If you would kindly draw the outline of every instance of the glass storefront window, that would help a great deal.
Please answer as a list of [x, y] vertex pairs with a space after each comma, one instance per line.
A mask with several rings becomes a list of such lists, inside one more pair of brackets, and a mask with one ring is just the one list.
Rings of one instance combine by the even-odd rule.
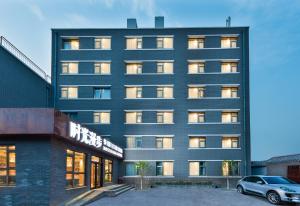
[[104, 181], [107, 182], [112, 182], [112, 160], [105, 159], [105, 176]]
[[66, 165], [66, 186], [67, 188], [71, 188], [80, 187], [85, 185], [85, 167], [86, 155], [83, 153], [76, 152], [69, 150], [67, 150]]
[[15, 146], [0, 146], [0, 186], [14, 186], [16, 183], [16, 159]]

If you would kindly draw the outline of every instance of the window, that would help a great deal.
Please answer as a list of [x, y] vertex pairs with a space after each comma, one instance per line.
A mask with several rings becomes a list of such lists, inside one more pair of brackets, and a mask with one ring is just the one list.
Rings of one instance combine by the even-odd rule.
[[188, 63], [188, 73], [191, 74], [197, 74], [204, 73], [205, 71], [205, 63], [203, 62], [195, 62], [191, 63], [192, 62]]
[[127, 148], [142, 148], [142, 137], [127, 137]]
[[221, 64], [221, 73], [233, 73], [237, 72], [237, 63], [235, 62], [224, 62], [222, 63]]
[[127, 124], [131, 124], [142, 123], [142, 112], [126, 112], [126, 122]]
[[78, 63], [76, 62], [72, 62], [67, 63], [62, 63], [62, 73], [65, 74], [77, 74], [78, 72]]
[[112, 160], [105, 159], [105, 163], [104, 168], [105, 166], [104, 182], [112, 182], [112, 168], [113, 170], [112, 162], [113, 164]]
[[205, 176], [206, 174], [206, 162], [202, 161], [193, 161], [189, 162], [189, 175], [192, 176]]
[[172, 138], [170, 137], [156, 137], [156, 148], [163, 149], [171, 149], [172, 147]]
[[188, 122], [191, 123], [200, 123], [205, 122], [205, 113], [203, 112], [189, 112], [188, 117]]
[[222, 112], [222, 123], [236, 123], [238, 120], [238, 113], [236, 112]]
[[72, 120], [77, 120], [78, 112], [63, 112]]
[[235, 37], [224, 37], [222, 38], [221, 39], [221, 48], [236, 48], [237, 46], [237, 38]]
[[79, 39], [63, 39], [63, 49], [70, 50], [78, 50], [79, 48]]
[[126, 66], [126, 74], [142, 74], [142, 63], [127, 63]]
[[157, 98], [173, 98], [173, 87], [157, 87]]
[[105, 88], [94, 88], [94, 98], [97, 99], [111, 99], [111, 89], [107, 87], [103, 87]]
[[236, 161], [223, 161], [222, 164], [222, 175], [225, 176], [238, 176], [240, 175], [240, 171], [239, 166], [240, 168], [240, 162]]
[[222, 140], [222, 148], [238, 148], [239, 146], [239, 142], [238, 137], [223, 137]]
[[195, 49], [204, 48], [204, 38], [189, 38], [188, 41], [188, 48], [191, 49]]
[[126, 90], [126, 98], [131, 99], [142, 98], [142, 87], [127, 87]]
[[222, 87], [222, 93], [221, 91], [222, 98], [236, 98], [238, 95], [237, 96], [238, 88], [236, 87]]
[[162, 74], [172, 74], [173, 72], [173, 63], [171, 62], [157, 62], [157, 73]]
[[166, 124], [172, 124], [173, 122], [173, 112], [157, 112], [157, 123]]
[[172, 49], [173, 47], [173, 38], [171, 37], [158, 37], [157, 40], [157, 48], [162, 49]]
[[196, 137], [193, 136], [189, 137], [189, 147], [192, 148], [205, 148], [206, 146], [206, 137]]
[[11, 145], [1, 145], [0, 148], [0, 186], [12, 186], [16, 185], [16, 157], [15, 146]]
[[189, 86], [188, 91], [188, 98], [193, 99], [199, 99], [204, 97], [204, 89], [205, 91], [204, 87], [194, 86]]
[[67, 150], [66, 163], [66, 186], [67, 188], [71, 188], [80, 187], [85, 185], [85, 175], [86, 171], [85, 166], [86, 157], [84, 153], [75, 152], [71, 150]]
[[126, 176], [135, 176], [140, 175], [140, 171], [136, 164], [137, 163], [126, 163]]
[[97, 74], [107, 75], [111, 73], [110, 64], [109, 62], [98, 62], [94, 64], [94, 73]]
[[110, 112], [94, 112], [93, 116], [94, 122], [94, 123], [105, 124], [110, 124]]
[[173, 162], [156, 162], [156, 175], [159, 176], [173, 176]]
[[129, 49], [141, 49], [142, 47], [142, 39], [141, 37], [137, 37], [135, 38], [127, 38], [126, 41], [126, 48]]
[[61, 90], [61, 98], [69, 99], [73, 99], [78, 98], [78, 88], [76, 87], [62, 87]]
[[111, 38], [110, 38], [104, 37], [106, 38], [95, 38], [95, 49], [111, 49]]

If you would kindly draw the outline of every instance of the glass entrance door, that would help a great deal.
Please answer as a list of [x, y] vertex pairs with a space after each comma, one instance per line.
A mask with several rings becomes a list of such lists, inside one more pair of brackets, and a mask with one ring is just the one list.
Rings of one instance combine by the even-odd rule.
[[93, 189], [101, 187], [102, 184], [101, 179], [101, 158], [94, 156], [92, 156], [91, 163], [91, 184], [90, 182], [91, 189]]

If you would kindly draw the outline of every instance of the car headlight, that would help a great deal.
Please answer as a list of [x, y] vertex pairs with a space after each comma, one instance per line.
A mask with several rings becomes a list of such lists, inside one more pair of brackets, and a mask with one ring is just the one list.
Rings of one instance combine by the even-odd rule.
[[287, 192], [297, 192], [294, 190], [290, 189], [286, 187], [281, 187], [279, 188]]

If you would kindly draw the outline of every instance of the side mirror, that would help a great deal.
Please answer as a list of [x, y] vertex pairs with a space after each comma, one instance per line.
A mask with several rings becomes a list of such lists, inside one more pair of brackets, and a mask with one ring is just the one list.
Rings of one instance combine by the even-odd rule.
[[265, 184], [261, 181], [258, 181], [255, 183], [260, 184]]

